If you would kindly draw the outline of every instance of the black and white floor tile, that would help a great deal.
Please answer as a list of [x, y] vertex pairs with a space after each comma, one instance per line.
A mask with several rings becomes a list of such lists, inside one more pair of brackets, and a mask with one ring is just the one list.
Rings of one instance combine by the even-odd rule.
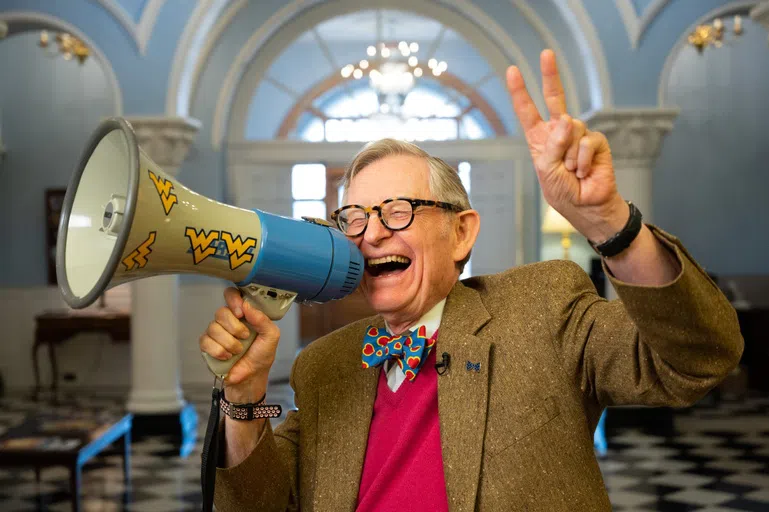
[[664, 437], [649, 435], [635, 429], [628, 429], [609, 437], [608, 456], [600, 462], [605, 481], [614, 509], [621, 512], [662, 511], [690, 511], [713, 512], [742, 511], [769, 512], [769, 398], [752, 398], [738, 402], [723, 402], [711, 405], [701, 405], [679, 412], [674, 419], [676, 435]]
[[[609, 438], [608, 454], [600, 462], [614, 510], [622, 512], [672, 511], [730, 512], [741, 511], [769, 511], [769, 396], [741, 401], [698, 406], [678, 413], [675, 419], [676, 434], [670, 437], [650, 435], [639, 429], [626, 429], [612, 433]], [[148, 438], [132, 443], [131, 482], [127, 487], [124, 483], [120, 456], [117, 451], [97, 458], [85, 465], [82, 481], [82, 507], [84, 511], [149, 511], [154, 512], [200, 510], [200, 455], [209, 407], [210, 390], [186, 392], [186, 398], [195, 405], [199, 416], [199, 435], [195, 450], [187, 457], [181, 458], [173, 445], [165, 438]], [[67, 511], [71, 510], [67, 470], [54, 468], [43, 471], [41, 484], [36, 482], [33, 470], [7, 470], [0, 468], [0, 509], [4, 512], [45, 510]], [[0, 398], [0, 434], [45, 404], [30, 402], [26, 396]], [[119, 411], [124, 403], [120, 397], [92, 396], [63, 402], [62, 409], [105, 409]], [[291, 392], [287, 385], [271, 387], [270, 398], [287, 409], [293, 406]]]

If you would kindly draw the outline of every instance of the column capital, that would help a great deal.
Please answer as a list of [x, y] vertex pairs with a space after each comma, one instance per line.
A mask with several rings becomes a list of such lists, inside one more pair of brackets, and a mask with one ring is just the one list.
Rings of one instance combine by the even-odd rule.
[[769, 1], [762, 1], [750, 10], [750, 18], [757, 22], [769, 31]]
[[672, 130], [674, 122], [679, 113], [679, 108], [655, 108], [616, 108], [599, 110], [587, 114], [584, 119], [590, 130], [603, 133], [608, 139], [614, 160], [623, 160], [628, 163], [636, 163], [640, 167], [651, 168], [659, 153], [664, 136]]
[[132, 126], [136, 135], [139, 146], [146, 152], [148, 156], [166, 172], [171, 175], [176, 175], [180, 167], [187, 155], [190, 147], [202, 125], [200, 121], [194, 118], [170, 116], [126, 116], [125, 118]]

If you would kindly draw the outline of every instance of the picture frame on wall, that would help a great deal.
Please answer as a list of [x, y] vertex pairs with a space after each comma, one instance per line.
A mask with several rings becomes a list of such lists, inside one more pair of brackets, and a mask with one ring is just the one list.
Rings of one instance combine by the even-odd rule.
[[45, 190], [45, 206], [46, 252], [48, 284], [54, 287], [58, 285], [56, 274], [56, 252], [59, 223], [62, 211], [66, 188], [49, 188]]

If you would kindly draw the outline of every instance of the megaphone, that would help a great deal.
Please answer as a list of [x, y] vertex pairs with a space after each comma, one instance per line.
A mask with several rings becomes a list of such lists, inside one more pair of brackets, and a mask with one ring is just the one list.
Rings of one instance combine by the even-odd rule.
[[[69, 306], [76, 309], [87, 307], [112, 287], [131, 281], [163, 274], [197, 273], [228, 280], [238, 286], [245, 297], [274, 321], [282, 318], [294, 302], [320, 303], [345, 297], [356, 289], [362, 276], [364, 260], [358, 248], [329, 223], [321, 219], [296, 220], [256, 209], [250, 210], [227, 205], [198, 194], [161, 170], [138, 145], [133, 129], [125, 119], [116, 117], [104, 120], [92, 134], [66, 191], [58, 232], [56, 269], [60, 292]], [[244, 350], [224, 362], [203, 354], [212, 374], [223, 379], [252, 343], [256, 334], [250, 327], [251, 335], [244, 343]]]

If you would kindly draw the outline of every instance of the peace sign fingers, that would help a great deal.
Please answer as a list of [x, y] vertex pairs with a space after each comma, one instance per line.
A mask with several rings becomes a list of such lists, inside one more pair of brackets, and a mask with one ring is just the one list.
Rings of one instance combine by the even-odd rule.
[[543, 92], [545, 101], [550, 115], [550, 119], [557, 120], [562, 115], [567, 114], [565, 95], [557, 67], [554, 51], [548, 49], [543, 51], [540, 56], [540, 64], [543, 81]]
[[513, 101], [513, 107], [515, 112], [527, 138], [530, 131], [543, 121], [537, 108], [526, 88], [526, 86], [520, 71], [516, 66], [511, 66], [507, 71], [507, 85]]

